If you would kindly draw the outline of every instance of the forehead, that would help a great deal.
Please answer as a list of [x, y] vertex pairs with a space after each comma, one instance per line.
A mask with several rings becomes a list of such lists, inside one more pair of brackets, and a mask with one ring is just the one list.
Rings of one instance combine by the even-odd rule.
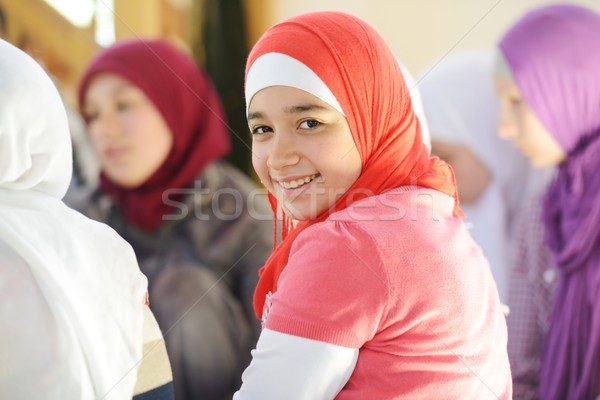
[[290, 114], [291, 113], [311, 110], [330, 111], [338, 112], [332, 106], [318, 97], [306, 91], [297, 88], [286, 86], [270, 86], [259, 91], [253, 96], [249, 104], [248, 113], [248, 119], [252, 119], [258, 114], [262, 115], [280, 113]]
[[501, 95], [520, 95], [520, 91], [518, 87], [512, 78], [505, 76], [496, 76], [494, 79], [497, 92]]
[[85, 94], [85, 99], [86, 103], [92, 101], [99, 100], [105, 97], [109, 96], [109, 97], [117, 94], [121, 91], [129, 89], [137, 89], [137, 87], [124, 78], [118, 75], [110, 73], [98, 73], [91, 79]]

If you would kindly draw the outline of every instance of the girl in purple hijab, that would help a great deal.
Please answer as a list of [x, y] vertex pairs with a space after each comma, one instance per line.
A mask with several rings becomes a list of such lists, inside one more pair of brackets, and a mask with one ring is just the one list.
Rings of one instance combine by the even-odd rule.
[[501, 102], [500, 135], [510, 140], [537, 166], [558, 165], [557, 174], [545, 194], [542, 211], [546, 245], [559, 272], [540, 373], [538, 394], [540, 399], [594, 399], [600, 391], [600, 15], [581, 7], [572, 5], [554, 5], [541, 8], [527, 14], [506, 33], [499, 44], [505, 67], [497, 76], [497, 86]]

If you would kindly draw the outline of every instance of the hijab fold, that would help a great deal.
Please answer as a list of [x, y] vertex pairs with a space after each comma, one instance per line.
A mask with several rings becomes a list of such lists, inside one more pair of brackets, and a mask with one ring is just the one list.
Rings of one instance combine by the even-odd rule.
[[[430, 158], [428, 148], [423, 144], [419, 122], [413, 111], [409, 94], [397, 61], [381, 37], [368, 25], [358, 18], [339, 12], [317, 12], [291, 18], [274, 26], [265, 33], [251, 51], [246, 68], [246, 77], [257, 58], [269, 53], [281, 53], [293, 58], [306, 66], [319, 77], [332, 93], [344, 112], [362, 161], [362, 173], [355, 183], [335, 204], [331, 209], [313, 220], [300, 222], [285, 238], [276, 249], [260, 272], [260, 278], [254, 297], [255, 312], [260, 319], [267, 293], [276, 291], [279, 276], [287, 264], [292, 245], [296, 237], [310, 225], [326, 220], [331, 213], [348, 207], [350, 200], [357, 201], [366, 196], [365, 191], [376, 195], [403, 185], [416, 185], [441, 191], [455, 199], [455, 214], [460, 214], [453, 173], [449, 166], [437, 158]], [[270, 195], [274, 214], [277, 215], [278, 202]], [[253, 86], [253, 82], [246, 81], [246, 87]], [[248, 106], [252, 99], [247, 96], [246, 101]], [[277, 68], [271, 72], [277, 75]]]
[[68, 208], [61, 200], [69, 185], [72, 172], [71, 144], [66, 114], [60, 97], [51, 80], [34, 60], [10, 44], [0, 40], [0, 173], [0, 319], [3, 327], [0, 331], [0, 385], [3, 395], [9, 398], [41, 398], [55, 400], [70, 398], [91, 398], [118, 399], [131, 398], [136, 380], [137, 365], [142, 357], [143, 302], [147, 284], [146, 279], [139, 270], [131, 247], [111, 229]]
[[594, 398], [598, 395], [600, 384], [600, 176], [600, 82], [598, 75], [600, 67], [600, 15], [582, 7], [573, 5], [555, 5], [538, 9], [527, 14], [507, 32], [500, 43], [500, 47], [522, 95], [545, 127], [561, 146], [567, 156], [545, 196], [543, 206], [543, 218], [546, 239], [552, 258], [560, 271], [552, 312], [549, 332], [545, 348], [540, 378], [539, 395], [542, 399]]
[[164, 118], [173, 135], [173, 147], [163, 165], [140, 186], [133, 189], [123, 188], [110, 181], [103, 173], [100, 178], [101, 188], [112, 197], [127, 220], [142, 230], [153, 231], [159, 227], [164, 216], [173, 213], [173, 208], [165, 203], [162, 196], [167, 190], [192, 187], [195, 179], [208, 164], [226, 155], [229, 151], [229, 138], [223, 110], [219, 97], [206, 74], [202, 72], [191, 58], [164, 40], [132, 40], [119, 43], [98, 53], [86, 68], [79, 86], [79, 107], [83, 109], [86, 93], [94, 76], [100, 73], [115, 74], [125, 79], [143, 91]]

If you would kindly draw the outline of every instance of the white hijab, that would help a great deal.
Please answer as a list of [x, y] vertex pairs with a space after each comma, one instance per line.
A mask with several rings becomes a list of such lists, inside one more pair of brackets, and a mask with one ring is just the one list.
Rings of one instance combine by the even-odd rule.
[[87, 218], [65, 206], [61, 200], [69, 184], [72, 170], [72, 158], [67, 119], [59, 94], [50, 79], [36, 62], [20, 50], [0, 39], [0, 397], [14, 399], [131, 399], [142, 350], [143, 302], [147, 284], [146, 279], [140, 272], [132, 248], [110, 228]]
[[398, 60], [399, 65], [407, 87], [408, 87], [412, 105], [414, 112], [418, 119], [421, 127], [422, 141], [430, 151], [431, 149], [431, 136], [425, 112], [419, 87], [415, 79], [409, 70], [402, 62]]
[[461, 208], [465, 211], [467, 221], [472, 225], [471, 234], [489, 260], [502, 302], [506, 300], [507, 296], [510, 255], [510, 223], [516, 214], [526, 191], [530, 170], [527, 160], [509, 143], [500, 139], [497, 134], [499, 106], [495, 92], [493, 79], [494, 61], [492, 54], [472, 52], [466, 52], [446, 57], [427, 71], [421, 79], [419, 85], [432, 139], [465, 146], [470, 149], [491, 173], [491, 179], [484, 192], [474, 204], [461, 204]]

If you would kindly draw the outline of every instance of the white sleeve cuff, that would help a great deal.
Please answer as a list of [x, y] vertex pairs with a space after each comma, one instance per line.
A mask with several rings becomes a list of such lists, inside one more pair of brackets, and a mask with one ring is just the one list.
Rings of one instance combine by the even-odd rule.
[[242, 376], [242, 388], [234, 395], [233, 400], [278, 400], [282, 399], [297, 400], [333, 399], [341, 390], [347, 382], [356, 366], [359, 350], [335, 345], [265, 329], [261, 334], [256, 349], [252, 351], [253, 358], [251, 363]]

